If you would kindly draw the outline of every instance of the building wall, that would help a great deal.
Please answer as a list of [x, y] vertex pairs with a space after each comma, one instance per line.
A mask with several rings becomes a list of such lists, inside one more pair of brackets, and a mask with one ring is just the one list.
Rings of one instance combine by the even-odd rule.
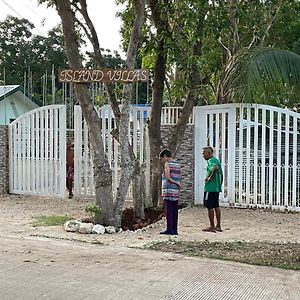
[[[193, 205], [194, 203], [194, 143], [194, 125], [188, 125], [184, 136], [183, 141], [175, 158], [179, 161], [181, 165], [182, 177], [181, 190], [179, 203], [184, 204]], [[162, 126], [162, 135], [163, 143], [167, 145], [167, 142], [170, 137], [171, 132], [170, 131], [170, 126]]]
[[0, 195], [6, 194], [8, 193], [9, 185], [9, 176], [8, 163], [9, 165], [8, 156], [8, 126], [1, 126], [0, 124]]

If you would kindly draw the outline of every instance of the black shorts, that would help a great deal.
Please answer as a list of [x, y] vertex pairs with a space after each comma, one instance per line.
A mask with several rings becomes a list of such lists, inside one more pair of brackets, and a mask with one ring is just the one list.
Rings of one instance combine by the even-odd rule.
[[204, 192], [204, 206], [209, 209], [215, 208], [219, 207], [219, 192]]

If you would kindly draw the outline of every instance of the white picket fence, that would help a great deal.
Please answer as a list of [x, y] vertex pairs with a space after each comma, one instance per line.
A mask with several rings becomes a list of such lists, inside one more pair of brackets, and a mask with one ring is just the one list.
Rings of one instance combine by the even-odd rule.
[[29, 194], [52, 195], [61, 197], [65, 196], [66, 182], [66, 110], [64, 105], [52, 105], [33, 110], [21, 116], [9, 125], [9, 161], [10, 193], [21, 194]]
[[[163, 107], [161, 113], [161, 125], [175, 125], [177, 122], [179, 118], [182, 107]], [[190, 117], [188, 123], [188, 125], [190, 125], [194, 124], [194, 110]]]
[[203, 185], [206, 163], [201, 156], [201, 148], [207, 144], [215, 148], [215, 154], [221, 161], [225, 177], [223, 196], [223, 203], [239, 207], [249, 207], [268, 208], [295, 211], [300, 211], [300, 114], [284, 109], [263, 105], [239, 104], [227, 104], [195, 108], [195, 197], [197, 203], [202, 203]]
[[[279, 209], [293, 211], [300, 211], [300, 114], [287, 110], [264, 105], [238, 104], [219, 105], [196, 107], [190, 121], [195, 127], [195, 203], [202, 203], [203, 187], [206, 165], [201, 154], [202, 146], [211, 145], [215, 150], [215, 156], [220, 159], [224, 172], [224, 189], [222, 196], [222, 205]], [[26, 113], [9, 125], [10, 185], [10, 192], [18, 194], [32, 194], [64, 196], [66, 192], [65, 180], [66, 170], [66, 108], [62, 105], [51, 105]], [[74, 141], [75, 165], [74, 191], [76, 196], [89, 196], [94, 195], [93, 168], [88, 139], [88, 131], [79, 106], [75, 110]], [[147, 193], [150, 186], [150, 152], [146, 121], [150, 114], [150, 107], [132, 107], [130, 114], [130, 123], [128, 137], [134, 151], [145, 171]], [[119, 146], [110, 133], [115, 127], [114, 116], [109, 106], [104, 106], [99, 111], [102, 127], [101, 133], [105, 150], [113, 172], [113, 188], [115, 193], [119, 181], [120, 173], [120, 151]], [[181, 108], [164, 108], [162, 112], [162, 125], [172, 125], [177, 122]]]

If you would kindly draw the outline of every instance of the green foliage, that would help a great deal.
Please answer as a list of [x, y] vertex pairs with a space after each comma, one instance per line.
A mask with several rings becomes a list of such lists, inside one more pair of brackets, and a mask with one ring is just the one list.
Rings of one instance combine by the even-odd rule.
[[48, 71], [47, 86], [50, 91], [51, 79], [51, 73], [52, 67], [59, 68], [64, 68], [68, 65], [63, 45], [63, 37], [61, 28], [58, 26], [49, 31], [47, 37], [33, 34], [34, 25], [29, 20], [8, 16], [4, 21], [0, 22], [0, 78], [5, 80], [5, 84], [13, 84], [24, 85], [24, 81], [27, 88], [30, 92], [34, 92], [37, 100], [42, 93], [43, 84], [42, 83], [42, 78]]
[[91, 217], [96, 219], [99, 215], [100, 216], [102, 211], [101, 208], [97, 205], [93, 203], [91, 203], [86, 205], [85, 210], [90, 216]]
[[299, 95], [300, 78], [300, 56], [291, 52], [273, 48], [255, 47], [250, 49], [245, 48], [239, 51], [231, 61], [228, 67], [225, 78], [225, 85], [226, 91], [230, 92], [231, 98], [237, 102], [259, 102], [266, 103], [269, 99], [273, 99], [271, 104], [284, 105], [291, 105], [297, 97], [295, 94]]
[[[167, 66], [167, 79], [168, 87], [163, 98], [174, 105], [180, 105], [185, 97], [190, 84], [190, 70], [193, 65], [197, 65], [201, 72], [201, 80], [197, 91], [200, 103], [214, 103], [216, 99], [217, 88], [229, 58], [226, 48], [233, 54], [244, 47], [248, 47], [251, 42], [255, 47], [261, 44], [274, 46], [299, 53], [300, 27], [300, 2], [296, 0], [284, 0], [278, 11], [278, 5], [280, 1], [276, 0], [261, 1], [253, 0], [250, 6], [248, 1], [236, 1], [236, 6], [230, 8], [230, 1], [217, 0], [213, 1], [198, 1], [182, 0], [180, 1], [158, 1], [162, 16], [169, 26], [169, 30], [157, 34], [149, 9], [147, 11], [147, 16], [143, 31], [143, 36], [139, 50], [139, 57], [142, 66], [153, 70], [157, 52], [157, 40], [164, 39], [166, 44], [165, 49], [168, 59]], [[124, 11], [120, 13], [123, 21], [122, 33], [124, 49], [128, 43], [130, 27], [134, 16], [131, 1], [118, 0], [127, 5]], [[288, 94], [289, 100], [298, 96], [297, 88], [293, 87], [292, 96], [288, 88], [284, 89], [277, 84], [276, 92], [271, 97], [276, 103], [281, 101]], [[203, 46], [200, 57], [193, 56], [192, 51], [195, 41], [201, 39]], [[233, 46], [233, 39], [234, 29], [231, 13], [238, 19], [237, 28], [239, 39], [237, 44]], [[202, 14], [205, 14], [203, 28], [199, 27], [199, 20]], [[261, 101], [270, 96], [262, 94]], [[256, 98], [251, 101], [261, 99], [258, 93]]]
[[42, 226], [54, 226], [63, 225], [65, 222], [70, 220], [74, 218], [67, 216], [55, 215], [51, 215], [53, 216], [40, 216], [34, 217], [34, 221], [32, 221], [32, 225], [35, 227]]

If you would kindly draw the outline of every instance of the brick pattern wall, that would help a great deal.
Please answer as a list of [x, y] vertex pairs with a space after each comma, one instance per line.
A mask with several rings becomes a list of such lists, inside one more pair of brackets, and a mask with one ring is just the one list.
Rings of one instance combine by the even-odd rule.
[[[194, 205], [194, 125], [188, 125], [183, 138], [183, 141], [175, 158], [179, 161], [181, 165], [182, 177], [181, 190], [179, 204], [183, 204]], [[167, 144], [167, 141], [170, 136], [170, 126], [162, 126], [162, 137], [164, 144]]]
[[0, 128], [0, 195], [6, 194], [8, 193], [9, 185], [9, 178], [8, 163], [9, 165], [8, 156], [8, 126], [5, 126], [1, 125]]

